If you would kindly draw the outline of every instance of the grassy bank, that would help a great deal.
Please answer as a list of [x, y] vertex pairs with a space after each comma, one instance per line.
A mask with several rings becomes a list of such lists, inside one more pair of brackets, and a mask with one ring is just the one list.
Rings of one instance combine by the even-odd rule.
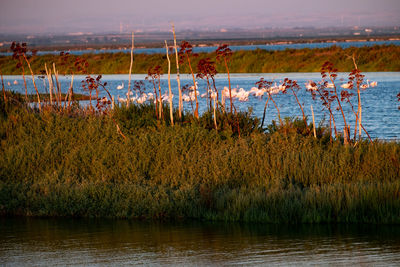
[[[81, 109], [75, 109], [68, 112], [57, 112], [50, 108], [39, 111], [26, 108], [20, 95], [17, 101], [0, 102], [0, 214], [7, 215], [93, 217], [166, 219], [189, 218], [209, 220], [235, 220], [281, 223], [353, 222], [362, 223], [400, 223], [400, 144], [395, 142], [360, 142], [355, 146], [344, 146], [340, 138], [330, 143], [324, 128], [318, 128], [316, 139], [298, 122], [288, 121], [282, 126], [269, 126], [267, 130], [258, 129], [259, 121], [246, 113], [237, 114], [241, 132], [241, 137], [235, 132], [236, 127], [222, 113], [218, 115], [218, 131], [214, 130], [210, 114], [204, 114], [196, 121], [191, 114], [186, 114], [181, 122], [177, 121], [173, 128], [167, 119], [158, 122], [152, 105], [132, 105], [128, 108], [116, 108], [110, 115], [90, 114]], [[125, 136], [125, 140], [116, 130], [116, 122]], [[165, 106], [164, 114], [169, 114]]]
[[[322, 64], [327, 61], [332, 62], [339, 70], [347, 72], [351, 71], [353, 66], [350, 56], [356, 53], [359, 70], [365, 71], [400, 71], [400, 47], [392, 45], [390, 46], [380, 46], [343, 49], [339, 47], [335, 47], [319, 49], [289, 49], [282, 51], [267, 51], [263, 50], [247, 51], [240, 51], [233, 53], [229, 66], [230, 71], [234, 73], [269, 73], [292, 72], [319, 72]], [[129, 54], [121, 53], [107, 53], [103, 54], [87, 54], [82, 56], [88, 63], [88, 67], [85, 73], [112, 74], [125, 74], [129, 72], [130, 58]], [[54, 61], [60, 73], [71, 73], [70, 66], [76, 61], [77, 57], [70, 55], [68, 65], [63, 58], [59, 56], [48, 55], [34, 57], [31, 61], [32, 69], [37, 74], [41, 74], [44, 68], [45, 63], [50, 67]], [[165, 54], [157, 54], [151, 55], [139, 54], [134, 56], [132, 73], [141, 74], [147, 74], [148, 68], [160, 65], [165, 73], [167, 73], [167, 63]], [[21, 70], [15, 68], [17, 62], [10, 57], [0, 57], [0, 63], [2, 74], [21, 74]], [[194, 68], [201, 59], [208, 57], [215, 61], [215, 53], [202, 53], [196, 58], [192, 58]], [[225, 66], [221, 62], [217, 64], [217, 71], [222, 73], [226, 72]], [[181, 72], [186, 73], [191, 73], [186, 64], [181, 66]], [[171, 57], [171, 64], [175, 67], [175, 57]], [[74, 70], [75, 74], [81, 72]], [[175, 68], [171, 68], [174, 74]]]

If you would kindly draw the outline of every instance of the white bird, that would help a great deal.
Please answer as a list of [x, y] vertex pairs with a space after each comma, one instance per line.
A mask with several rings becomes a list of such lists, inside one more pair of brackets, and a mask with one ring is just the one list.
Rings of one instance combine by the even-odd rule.
[[127, 100], [128, 99], [122, 98], [118, 96], [118, 98], [117, 96], [118, 102], [123, 103], [125, 103]]
[[278, 90], [279, 88], [277, 85], [276, 81], [274, 84], [274, 85], [269, 88], [271, 90]]
[[191, 100], [191, 96], [190, 98], [187, 94], [183, 94], [182, 96], [182, 100], [186, 102], [192, 101]]
[[154, 94], [153, 93], [149, 93], [147, 94], [148, 100], [153, 100], [154, 98]]
[[334, 88], [335, 87], [333, 83], [327, 83], [326, 88]]
[[239, 92], [237, 92], [236, 96], [239, 100], [240, 101], [248, 101], [248, 99], [250, 92], [245, 91], [242, 87], [241, 89], [240, 87]]
[[371, 87], [376, 87], [377, 85], [377, 81], [372, 81], [370, 84]]
[[255, 94], [256, 97], [262, 97], [264, 95], [265, 91], [261, 89], [259, 89]]
[[138, 98], [136, 100], [138, 104], [142, 104], [147, 100], [147, 96], [145, 93], [143, 94]]
[[350, 82], [343, 84], [340, 86], [345, 89], [347, 89], [351, 87], [352, 85], [352, 83]]
[[124, 84], [122, 81], [122, 84], [117, 86], [117, 88], [116, 89], [120, 90], [124, 88]]
[[[169, 96], [168, 92], [165, 92], [161, 97], [163, 102], [168, 102], [170, 100], [170, 96]], [[173, 99], [173, 94], [171, 94], [171, 99]]]
[[99, 100], [99, 101], [103, 103], [106, 103], [108, 101], [107, 97], [104, 97]]
[[16, 85], [18, 84], [18, 81], [16, 80], [14, 80], [13, 84]]
[[12, 84], [9, 82], [7, 82], [7, 85], [10, 86]]
[[367, 84], [362, 84], [361, 87], [363, 89], [369, 88], [370, 86], [368, 78], [367, 80]]
[[305, 84], [306, 88], [306, 89], [311, 90], [317, 90], [318, 89], [316, 85], [313, 86], [312, 84], [314, 83], [311, 81], [309, 81], [309, 82]]

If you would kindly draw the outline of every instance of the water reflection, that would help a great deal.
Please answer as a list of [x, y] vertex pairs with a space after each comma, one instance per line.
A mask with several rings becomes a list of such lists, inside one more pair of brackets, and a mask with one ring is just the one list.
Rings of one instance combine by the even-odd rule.
[[81, 265], [139, 264], [150, 265], [263, 265], [267, 264], [288, 265], [310, 264], [325, 265], [329, 264], [338, 265], [393, 265], [400, 264], [400, 226], [352, 225], [284, 225], [190, 222], [170, 223], [153, 223], [122, 220], [49, 219], [15, 218], [1, 218], [0, 223], [0, 264], [11, 265], [64, 265], [68, 264]]

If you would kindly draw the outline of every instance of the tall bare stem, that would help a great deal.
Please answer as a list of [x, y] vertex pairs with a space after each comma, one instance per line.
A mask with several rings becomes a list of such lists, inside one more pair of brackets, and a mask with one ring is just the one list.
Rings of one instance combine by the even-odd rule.
[[5, 103], [7, 101], [7, 97], [6, 96], [4, 82], [2, 72], [0, 71], [1, 80], [2, 84], [2, 88], [4, 100]]
[[166, 53], [168, 64], [168, 77], [169, 95], [170, 113], [170, 118], [172, 127], [174, 125], [173, 114], [173, 105], [172, 100], [171, 83], [170, 75], [171, 69], [171, 63], [169, 57], [167, 41], [165, 39]]
[[41, 111], [41, 106], [40, 97], [35, 81], [34, 73], [33, 73], [30, 63], [25, 54], [23, 54], [23, 56], [26, 62], [31, 73], [32, 79], [33, 84], [36, 92], [38, 101], [39, 111]]
[[132, 32], [132, 42], [130, 54], [130, 63], [129, 74], [128, 91], [127, 103], [127, 107], [129, 107], [130, 99], [131, 84], [131, 77], [133, 62], [133, 58], [134, 42], [134, 32]]
[[174, 24], [172, 21], [172, 28], [174, 40], [174, 47], [176, 58], [176, 64], [177, 72], [176, 77], [178, 85], [179, 97], [179, 102], [178, 106], [179, 108], [178, 112], [180, 120], [182, 117], [182, 113], [183, 107], [182, 94], [180, 82], [180, 78], [179, 63], [177, 46], [176, 41], [176, 37]]

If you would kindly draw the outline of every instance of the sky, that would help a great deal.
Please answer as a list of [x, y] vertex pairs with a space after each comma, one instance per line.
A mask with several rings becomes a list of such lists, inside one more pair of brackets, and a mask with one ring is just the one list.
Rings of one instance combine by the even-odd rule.
[[138, 31], [169, 30], [171, 20], [175, 23], [177, 30], [216, 30], [224, 28], [244, 28], [248, 29], [267, 28], [298, 27], [358, 26], [400, 26], [400, 0], [269, 0], [154, 0], [11, 0], [0, 0], [0, 33], [22, 33], [26, 34], [51, 33], [86, 32], [99, 33], [103, 32]]

